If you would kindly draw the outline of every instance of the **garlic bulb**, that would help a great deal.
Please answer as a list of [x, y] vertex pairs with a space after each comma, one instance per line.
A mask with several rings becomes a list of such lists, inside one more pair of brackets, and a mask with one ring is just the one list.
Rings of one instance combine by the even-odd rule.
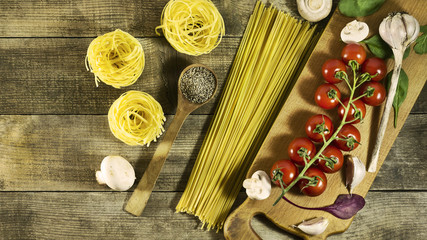
[[390, 13], [381, 23], [379, 27], [379, 32], [381, 37], [392, 49], [405, 50], [412, 43], [413, 43], [418, 36], [420, 29], [418, 21], [412, 16], [406, 13]]
[[347, 156], [346, 169], [346, 185], [349, 190], [350, 195], [353, 191], [356, 186], [361, 183], [364, 178], [366, 174], [365, 166], [361, 160], [357, 157], [353, 156]]
[[395, 63], [390, 86], [387, 97], [387, 99], [376, 139], [372, 157], [368, 171], [371, 172], [376, 172], [380, 150], [382, 142], [388, 122], [398, 83], [400, 72], [402, 66], [403, 56], [406, 49], [409, 45], [415, 41], [418, 36], [420, 29], [418, 21], [412, 16], [406, 13], [391, 13], [382, 21], [379, 27], [379, 32], [381, 37], [392, 49], [394, 56]]
[[369, 29], [368, 25], [364, 22], [360, 22], [356, 20], [354, 20], [350, 22], [346, 24], [346, 25], [342, 30], [340, 36], [341, 36], [341, 40], [346, 43], [355, 43], [359, 42], [363, 40], [367, 37], [369, 33]]
[[332, 0], [298, 0], [296, 1], [297, 3], [298, 11], [302, 17], [308, 21], [313, 22], [317, 22], [327, 17], [329, 14], [332, 8]]
[[270, 179], [267, 173], [261, 170], [257, 170], [249, 179], [245, 179], [243, 183], [243, 187], [246, 188], [246, 192], [249, 198], [255, 200], [261, 200], [265, 199], [269, 197], [271, 192], [271, 186]]
[[306, 233], [310, 235], [318, 235], [323, 233], [326, 229], [329, 223], [328, 219], [327, 219], [323, 217], [318, 217], [308, 221], [304, 221], [295, 227]]

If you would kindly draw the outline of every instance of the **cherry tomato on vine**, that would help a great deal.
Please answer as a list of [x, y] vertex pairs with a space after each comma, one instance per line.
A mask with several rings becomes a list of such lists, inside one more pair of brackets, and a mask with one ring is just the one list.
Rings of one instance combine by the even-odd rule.
[[341, 98], [341, 94], [339, 89], [334, 85], [329, 83], [325, 83], [325, 84], [320, 85], [317, 89], [315, 93], [315, 101], [317, 105], [324, 109], [331, 109], [335, 107], [340, 102], [337, 100]]
[[304, 166], [305, 164], [303, 156], [309, 156], [310, 158], [311, 159], [306, 158], [307, 163], [308, 162], [315, 156], [316, 152], [316, 148], [314, 144], [308, 138], [302, 137], [298, 137], [300, 138], [296, 138], [289, 144], [288, 149], [288, 154], [290, 159], [295, 163], [299, 165]]
[[305, 126], [305, 130], [308, 137], [313, 141], [318, 142], [322, 142], [323, 138], [321, 134], [323, 132], [324, 136], [327, 141], [333, 133], [334, 129], [331, 119], [327, 116], [325, 115], [319, 114], [313, 116], [308, 119]]
[[361, 98], [364, 103], [371, 106], [376, 106], [380, 105], [384, 102], [386, 95], [386, 90], [384, 86], [379, 82], [375, 82], [371, 81], [363, 84], [362, 85], [360, 89], [360, 95], [364, 94], [367, 90], [368, 91], [368, 95]]
[[360, 142], [361, 136], [359, 131], [357, 128], [350, 124], [345, 124], [341, 129], [337, 135], [339, 139], [335, 139], [334, 142], [336, 146], [340, 149], [344, 151], [349, 151], [353, 150], [357, 148]]
[[327, 180], [326, 176], [322, 171], [317, 168], [313, 167], [309, 167], [311, 168], [308, 168], [304, 175], [305, 176], [312, 177], [316, 179], [314, 184], [309, 184], [310, 181], [307, 179], [301, 179], [297, 184], [302, 193], [308, 196], [317, 196], [321, 194], [325, 191], [327, 184]]
[[280, 171], [282, 175], [283, 184], [288, 185], [297, 177], [299, 173], [298, 169], [294, 163], [290, 160], [288, 160], [282, 159], [275, 162], [272, 167], [270, 172], [270, 176], [272, 180], [276, 185], [280, 186], [280, 181], [278, 180], [274, 181], [274, 171]]
[[356, 43], [352, 43], [347, 45], [343, 48], [343, 49], [341, 54], [343, 62], [348, 65], [348, 63], [350, 60], [354, 60], [358, 62], [361, 65], [365, 61], [366, 57], [366, 52], [364, 48], [360, 45]]
[[340, 71], [346, 71], [346, 66], [344, 62], [340, 60], [336, 59], [328, 59], [322, 66], [322, 74], [325, 80], [330, 83], [334, 84], [336, 83], [340, 83], [342, 80], [338, 78], [335, 77], [335, 74]]
[[[358, 99], [351, 104], [350, 108], [346, 117], [346, 121], [354, 121], [350, 124], [355, 124], [360, 122], [360, 118], [363, 120], [366, 114], [366, 109], [365, 105], [362, 100]], [[345, 110], [345, 109], [341, 104], [338, 108], [338, 114], [340, 119], [342, 120], [344, 116]], [[342, 102], [344, 106], [348, 106], [349, 100], [350, 99], [346, 99]]]
[[373, 58], [369, 58], [362, 64], [361, 68], [361, 72], [363, 73], [367, 72], [371, 75], [379, 74], [371, 79], [373, 81], [379, 81], [383, 79], [387, 73], [387, 67], [384, 61], [380, 58], [375, 57]]
[[338, 171], [342, 168], [344, 160], [342, 152], [337, 148], [331, 145], [329, 145], [323, 150], [322, 154], [325, 159], [325, 157], [329, 160], [325, 160], [323, 159], [319, 160], [317, 167], [321, 170], [326, 173], [334, 173]]

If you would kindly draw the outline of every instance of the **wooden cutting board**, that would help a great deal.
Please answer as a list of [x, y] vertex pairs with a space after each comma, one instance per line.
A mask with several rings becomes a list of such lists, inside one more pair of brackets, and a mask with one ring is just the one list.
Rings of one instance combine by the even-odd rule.
[[[304, 126], [307, 119], [312, 115], [322, 113], [327, 115], [336, 120], [338, 116], [335, 109], [326, 111], [317, 106], [314, 101], [314, 93], [316, 89], [323, 81], [321, 74], [321, 67], [324, 61], [330, 58], [340, 58], [340, 53], [345, 44], [340, 41], [340, 31], [346, 24], [354, 19], [342, 15], [336, 10], [314, 50], [288, 99], [281, 110], [247, 175], [247, 179], [257, 170], [269, 171], [275, 161], [287, 157], [287, 146], [296, 137], [305, 136]], [[274, 202], [281, 192], [279, 187], [274, 186], [268, 199], [260, 201], [248, 199], [229, 215], [224, 228], [224, 234], [227, 239], [255, 239], [260, 238], [249, 225], [254, 215], [263, 214], [279, 227], [291, 233], [307, 239], [325, 239], [328, 235], [343, 232], [349, 227], [353, 219], [341, 220], [326, 212], [303, 210], [293, 206], [283, 200], [273, 207]], [[390, 149], [427, 79], [425, 68], [427, 64], [427, 55], [417, 55], [412, 49], [410, 56], [403, 61], [403, 67], [409, 78], [409, 88], [406, 99], [400, 108], [397, 128], [393, 128], [393, 116], [391, 116], [380, 154], [379, 165], [376, 173], [368, 173], [360, 185], [356, 187], [354, 192], [365, 197]], [[398, 11], [406, 11], [412, 15], [423, 25], [427, 24], [426, 5], [425, 0], [406, 1], [389, 0], [373, 15], [357, 19], [367, 23], [370, 28], [370, 36], [377, 34], [379, 25], [389, 12]], [[344, 170], [334, 174], [327, 174], [328, 184], [326, 191], [318, 197], [310, 197], [304, 196], [297, 191], [290, 191], [286, 196], [292, 201], [300, 205], [308, 207], [320, 207], [332, 204], [339, 194], [346, 194]], [[383, 107], [373, 107], [367, 106], [367, 114], [363, 122], [356, 125], [362, 136], [361, 145], [350, 154], [357, 156], [368, 166], [380, 120]], [[306, 220], [322, 216], [329, 220], [329, 226], [323, 234], [315, 236], [309, 236], [291, 226]], [[347, 90], [344, 82], [338, 85], [344, 94]], [[392, 70], [393, 63], [390, 59], [388, 63], [388, 71]], [[388, 159], [396, 161], [404, 161], [404, 159]], [[340, 123], [334, 121], [335, 126]]]

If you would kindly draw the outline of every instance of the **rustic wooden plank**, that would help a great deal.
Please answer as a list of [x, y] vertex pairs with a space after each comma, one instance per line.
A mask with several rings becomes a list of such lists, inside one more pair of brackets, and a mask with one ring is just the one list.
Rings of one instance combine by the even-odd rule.
[[[103, 158], [108, 155], [121, 155], [130, 161], [136, 168], [137, 179], [141, 177], [158, 144], [154, 142], [149, 148], [128, 146], [115, 138], [110, 132], [106, 115], [57, 116], [47, 115], [29, 116], [11, 115], [9, 116], [0, 116], [0, 151], [2, 155], [0, 163], [0, 191], [111, 191], [107, 187], [97, 185], [94, 174]], [[426, 186], [421, 179], [426, 179], [427, 163], [424, 157], [427, 153], [427, 146], [424, 135], [419, 131], [427, 128], [427, 119], [425, 114], [416, 114], [409, 117], [396, 141], [375, 182], [371, 189], [378, 190], [426, 190]], [[185, 122], [173, 146], [164, 167], [156, 184], [155, 191], [183, 191], [193, 166], [208, 126], [211, 116], [201, 115], [191, 115]], [[172, 116], [168, 116], [166, 126], [170, 124]]]
[[[3, 239], [101, 239], [223, 239], [222, 231], [218, 232], [200, 230], [201, 224], [194, 216], [179, 213], [175, 213], [175, 207], [182, 193], [168, 192], [154, 192], [142, 216], [137, 218], [121, 210], [128, 194], [116, 192], [111, 193], [51, 192], [2, 192], [0, 196], [0, 225]], [[365, 208], [359, 212], [351, 226], [345, 233], [332, 236], [328, 239], [426, 239], [427, 231], [425, 227], [427, 202], [427, 192], [372, 192], [367, 195]], [[255, 217], [252, 226], [263, 239], [297, 239], [272, 225], [265, 218]], [[236, 201], [241, 202], [246, 196], [242, 192]]]
[[[427, 85], [425, 85], [422, 90], [416, 102], [411, 111], [411, 113], [427, 113]], [[409, 85], [410, 87], [410, 82]]]
[[[153, 155], [158, 143], [151, 144], [149, 148], [145, 147], [129, 146], [114, 137], [109, 130], [107, 116], [103, 115], [96, 116], [90, 115], [70, 116], [66, 115], [58, 116], [54, 115], [28, 116], [13, 115], [11, 116], [0, 116], [0, 133], [2, 137], [0, 141], [0, 150], [3, 154], [0, 162], [0, 190], [11, 191], [53, 191], [57, 190], [64, 191], [110, 191], [107, 187], [97, 185], [94, 177], [95, 171], [99, 169], [100, 162], [106, 155], [120, 155], [126, 158], [135, 166], [137, 177], [140, 178]], [[209, 116], [198, 115], [189, 117], [180, 131], [156, 186], [155, 190], [162, 190], [171, 191], [184, 188], [193, 164], [188, 163], [190, 159], [194, 160], [202, 141], [204, 131], [207, 127]], [[167, 116], [166, 128], [169, 125], [173, 116]]]
[[[427, 192], [369, 192], [366, 198], [366, 205], [356, 216], [350, 227], [343, 233], [329, 236], [328, 239], [332, 240], [345, 239], [365, 240], [366, 239], [427, 239], [427, 233], [424, 221], [427, 220], [425, 207], [427, 203]], [[264, 217], [258, 216], [253, 219], [252, 226], [263, 239], [300, 239], [287, 233], [272, 224]]]
[[226, 78], [228, 70], [238, 46], [240, 39], [224, 39], [224, 43], [220, 45], [211, 54], [184, 60], [176, 57], [176, 52], [164, 39], [150, 38], [139, 39], [145, 51], [146, 65], [142, 75], [136, 83], [123, 89], [116, 89], [103, 83], [96, 87], [93, 74], [86, 71], [84, 62], [87, 49], [92, 39], [59, 38], [19, 39], [0, 39], [0, 82], [2, 86], [0, 90], [0, 114], [106, 114], [113, 101], [124, 92], [130, 90], [139, 90], [147, 92], [160, 102], [166, 113], [170, 114], [175, 112], [177, 79], [182, 69], [192, 63], [202, 63], [212, 68], [217, 74], [220, 88], [215, 99], [194, 113], [199, 114], [210, 114], [214, 112], [214, 107]]
[[[132, 34], [139, 37], [152, 37], [157, 36], [155, 32], [155, 27], [160, 25], [160, 18], [163, 8], [169, 0], [146, 0], [142, 1], [126, 0], [111, 0], [105, 1], [93, 0], [61, 1], [57, 0], [51, 1], [28, 1], [9, 0], [0, 2], [0, 37], [93, 37], [119, 28]], [[256, 0], [248, 0], [244, 1], [236, 0], [228, 0], [226, 1], [212, 0], [222, 15], [226, 24], [226, 36], [242, 36], [245, 27]]]

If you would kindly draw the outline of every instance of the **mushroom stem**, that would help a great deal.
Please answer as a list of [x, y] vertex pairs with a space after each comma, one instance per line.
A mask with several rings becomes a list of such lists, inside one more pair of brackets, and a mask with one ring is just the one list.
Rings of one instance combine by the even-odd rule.
[[101, 171], [96, 171], [96, 178], [97, 182], [101, 185], [105, 185], [106, 183], [106, 182]]

